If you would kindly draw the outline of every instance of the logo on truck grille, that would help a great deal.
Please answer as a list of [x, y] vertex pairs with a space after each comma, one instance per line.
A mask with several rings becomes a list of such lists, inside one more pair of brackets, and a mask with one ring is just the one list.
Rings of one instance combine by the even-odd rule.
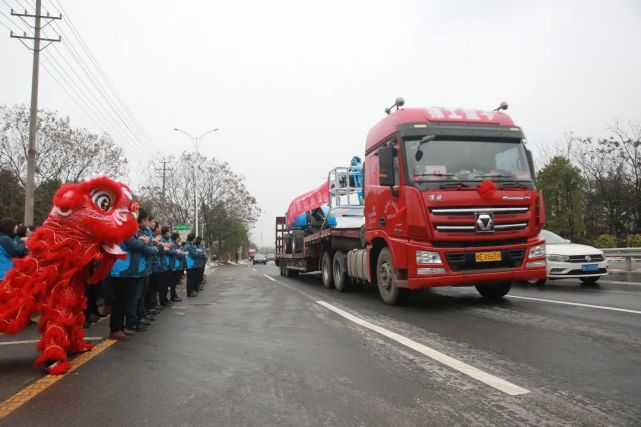
[[479, 233], [486, 233], [495, 231], [494, 224], [494, 215], [491, 213], [475, 213], [475, 219], [476, 217], [475, 226], [475, 231]]

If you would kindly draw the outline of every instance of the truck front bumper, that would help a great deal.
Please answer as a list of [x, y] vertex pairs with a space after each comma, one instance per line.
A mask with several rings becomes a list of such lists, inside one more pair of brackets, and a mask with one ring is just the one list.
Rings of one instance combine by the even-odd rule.
[[[408, 261], [407, 280], [398, 285], [413, 289], [417, 289], [442, 286], [469, 286], [490, 283], [538, 280], [547, 278], [546, 260], [544, 256], [532, 256], [531, 249], [544, 244], [543, 241], [535, 241], [530, 243], [510, 246], [491, 248], [487, 247], [477, 248], [435, 248], [419, 244], [413, 244], [408, 252]], [[441, 264], [416, 264], [416, 250], [438, 252], [442, 262]], [[476, 254], [480, 252], [501, 252], [503, 262], [489, 263], [475, 262]]]

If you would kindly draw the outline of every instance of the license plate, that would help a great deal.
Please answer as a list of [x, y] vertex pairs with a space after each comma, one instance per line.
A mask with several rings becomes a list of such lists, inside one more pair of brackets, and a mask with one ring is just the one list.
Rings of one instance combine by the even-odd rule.
[[598, 264], [583, 264], [582, 267], [582, 271], [597, 271], [598, 269]]
[[475, 253], [475, 258], [476, 262], [493, 262], [500, 261], [502, 260], [502, 256], [501, 252], [497, 251], [495, 252], [481, 252]]

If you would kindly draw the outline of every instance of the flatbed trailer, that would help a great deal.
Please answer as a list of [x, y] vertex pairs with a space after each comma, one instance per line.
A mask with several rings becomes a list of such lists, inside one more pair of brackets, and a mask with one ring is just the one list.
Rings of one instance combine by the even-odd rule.
[[[300, 273], [306, 273], [320, 271], [325, 275], [335, 273], [333, 279], [335, 283], [338, 276], [339, 284], [336, 288], [340, 291], [344, 290], [344, 286], [341, 286], [341, 276], [344, 282], [347, 275], [346, 256], [349, 251], [362, 247], [361, 236], [361, 228], [328, 228], [303, 237], [303, 244], [299, 251], [289, 249], [285, 241], [286, 227], [286, 217], [276, 217], [276, 263], [280, 270], [281, 275], [287, 277], [295, 277]], [[323, 283], [327, 286], [333, 281], [324, 277]], [[323, 261], [327, 263], [323, 272]]]

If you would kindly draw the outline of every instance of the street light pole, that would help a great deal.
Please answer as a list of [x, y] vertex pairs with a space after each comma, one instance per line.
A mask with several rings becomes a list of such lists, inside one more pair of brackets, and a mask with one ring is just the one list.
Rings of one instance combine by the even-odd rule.
[[[215, 132], [219, 130], [218, 128], [213, 129], [206, 132], [199, 136], [194, 136], [185, 131], [178, 128], [174, 128], [174, 131], [180, 132], [184, 134], [191, 140], [195, 150], [195, 154], [199, 156], [199, 147], [200, 143], [204, 137], [211, 133]], [[197, 179], [195, 171], [194, 173], [194, 202], [195, 224], [195, 234], [198, 235], [199, 233], [199, 216], [198, 212]]]

